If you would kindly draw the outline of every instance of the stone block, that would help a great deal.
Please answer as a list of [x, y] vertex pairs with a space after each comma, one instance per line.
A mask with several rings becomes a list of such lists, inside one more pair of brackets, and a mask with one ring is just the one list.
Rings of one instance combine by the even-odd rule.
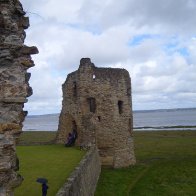
[[21, 53], [25, 55], [34, 54], [38, 54], [39, 51], [38, 51], [37, 47], [33, 46], [31, 47], [25, 46], [24, 46], [20, 49], [20, 53]]
[[27, 29], [30, 25], [29, 22], [29, 18], [28, 17], [24, 17], [20, 19], [19, 26], [25, 28], [23, 29]]

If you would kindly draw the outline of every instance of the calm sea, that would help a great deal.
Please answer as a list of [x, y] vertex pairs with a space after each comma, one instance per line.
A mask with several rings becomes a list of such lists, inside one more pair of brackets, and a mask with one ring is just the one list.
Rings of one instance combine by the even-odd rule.
[[[152, 110], [140, 111], [136, 111], [133, 113], [134, 125], [134, 129], [137, 130], [159, 130], [164, 129], [173, 130], [177, 129], [178, 130], [196, 130], [196, 108], [194, 109], [182, 109], [160, 110]], [[27, 116], [26, 121], [25, 119], [23, 130], [28, 131], [56, 131], [58, 127], [58, 124], [59, 114], [50, 114], [48, 115], [43, 115]]]

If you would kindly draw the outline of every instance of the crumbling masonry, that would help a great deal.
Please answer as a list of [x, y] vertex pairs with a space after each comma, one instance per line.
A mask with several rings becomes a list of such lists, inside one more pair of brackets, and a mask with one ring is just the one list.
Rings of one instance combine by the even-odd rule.
[[96, 68], [89, 58], [84, 58], [80, 60], [80, 65], [78, 70], [68, 75], [66, 80], [62, 87], [63, 89], [63, 96], [62, 109], [59, 120], [59, 125], [56, 139], [57, 143], [65, 143], [69, 132], [72, 132], [73, 129], [77, 130], [78, 136], [76, 141], [76, 145], [81, 146], [88, 146], [95, 145], [98, 147], [101, 160], [103, 165], [109, 165], [115, 168], [124, 167], [135, 164], [134, 148], [133, 144], [132, 129], [133, 123], [131, 97], [131, 83], [129, 73], [125, 69], [107, 68]]
[[32, 90], [29, 86], [30, 73], [27, 73], [27, 69], [35, 65], [31, 59], [30, 54], [34, 54], [38, 53], [37, 47], [28, 47], [24, 45], [25, 33], [24, 29], [29, 28], [29, 19], [26, 17], [21, 4], [18, 0], [0, 0], [0, 195], [13, 195], [13, 189], [21, 184], [23, 178], [15, 172], [18, 170], [18, 161], [15, 150], [15, 143], [21, 132], [22, 128], [22, 123], [27, 113], [23, 111], [24, 103], [28, 100], [25, 98], [32, 94]]

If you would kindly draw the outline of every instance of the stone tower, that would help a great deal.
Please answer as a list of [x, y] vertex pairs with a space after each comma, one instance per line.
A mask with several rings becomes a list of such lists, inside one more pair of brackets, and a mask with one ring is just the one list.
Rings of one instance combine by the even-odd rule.
[[131, 83], [129, 73], [125, 69], [109, 68], [99, 68], [94, 65], [89, 58], [83, 58], [80, 62], [79, 68], [77, 71], [70, 73], [62, 87], [63, 91], [63, 96], [62, 109], [59, 120], [59, 125], [56, 139], [57, 143], [65, 143], [68, 133], [75, 129], [77, 130], [78, 136], [75, 145], [82, 146], [96, 145], [98, 147], [101, 160], [103, 165], [109, 165], [115, 168], [124, 167], [135, 164], [134, 148], [133, 144], [132, 129], [133, 123], [131, 97]]
[[22, 131], [22, 123], [27, 113], [28, 112], [23, 111], [24, 103], [27, 102], [26, 96], [27, 98], [33, 93], [28, 81], [29, 81], [31, 74], [27, 70], [34, 65], [30, 55], [39, 53], [36, 47], [29, 47], [24, 45], [24, 40], [26, 35], [24, 30], [29, 27], [29, 21], [28, 17], [25, 17], [25, 13], [19, 0], [0, 0], [0, 196], [9, 196], [13, 195], [14, 188], [20, 185], [23, 179], [18, 173], [19, 163], [16, 153], [16, 146], [15, 148], [16, 140]]

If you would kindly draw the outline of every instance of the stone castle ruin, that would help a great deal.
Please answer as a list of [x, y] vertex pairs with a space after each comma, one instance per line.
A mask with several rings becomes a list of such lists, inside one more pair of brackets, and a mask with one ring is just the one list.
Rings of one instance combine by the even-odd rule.
[[38, 53], [37, 47], [29, 47], [24, 45], [24, 40], [26, 35], [24, 29], [29, 28], [29, 19], [26, 17], [21, 4], [18, 0], [0, 0], [0, 195], [13, 195], [13, 189], [21, 184], [23, 179], [17, 172], [19, 164], [15, 149], [16, 140], [22, 131], [22, 123], [27, 113], [23, 111], [24, 103], [27, 102], [26, 96], [27, 98], [32, 94], [32, 90], [28, 82], [30, 78], [30, 74], [26, 70], [34, 65], [30, 55]]
[[101, 160], [103, 165], [109, 165], [115, 168], [125, 167], [130, 165], [135, 164], [134, 147], [132, 133], [133, 122], [131, 96], [131, 83], [129, 73], [125, 69], [113, 68], [99, 68], [94, 65], [89, 58], [83, 58], [80, 62], [79, 68], [77, 71], [70, 73], [62, 87], [63, 91], [63, 96], [62, 109], [59, 120], [59, 125], [56, 140], [57, 143], [65, 143], [68, 135], [74, 128], [77, 132], [76, 146], [88, 146], [95, 145], [98, 147]]

